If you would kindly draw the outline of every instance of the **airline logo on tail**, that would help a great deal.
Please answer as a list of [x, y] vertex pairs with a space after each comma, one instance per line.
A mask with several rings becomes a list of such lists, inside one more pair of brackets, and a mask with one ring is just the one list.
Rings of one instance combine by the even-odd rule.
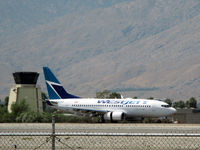
[[64, 99], [75, 98], [79, 98], [79, 97], [72, 95], [68, 93], [67, 92], [63, 87], [56, 77], [55, 76], [48, 67], [43, 67], [43, 70], [45, 78], [46, 83], [49, 96], [49, 99]]

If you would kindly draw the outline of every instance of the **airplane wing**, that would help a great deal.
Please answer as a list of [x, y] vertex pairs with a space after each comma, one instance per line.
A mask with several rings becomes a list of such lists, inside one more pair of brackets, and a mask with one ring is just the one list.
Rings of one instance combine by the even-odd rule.
[[105, 113], [109, 111], [106, 110], [98, 110], [92, 109], [80, 108], [82, 109], [78, 108], [73, 108], [74, 111], [79, 111], [92, 112], [96, 112], [104, 114]]
[[80, 108], [82, 109], [78, 108], [73, 108], [73, 112], [76, 112], [82, 114], [92, 114], [94, 116], [98, 116], [104, 114], [108, 112], [107, 110], [100, 110], [92, 109]]

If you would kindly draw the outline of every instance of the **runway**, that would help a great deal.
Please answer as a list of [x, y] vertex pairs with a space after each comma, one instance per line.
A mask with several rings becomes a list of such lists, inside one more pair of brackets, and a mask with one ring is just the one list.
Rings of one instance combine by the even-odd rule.
[[[90, 124], [84, 123], [80, 124], [76, 123], [56, 123], [55, 126], [56, 132], [68, 132], [72, 133], [76, 132], [93, 133], [200, 133], [200, 125], [196, 124], [120, 124], [116, 123], [112, 124], [108, 123], [102, 124]], [[52, 132], [52, 124], [50, 123], [1, 123], [0, 126], [0, 132]]]

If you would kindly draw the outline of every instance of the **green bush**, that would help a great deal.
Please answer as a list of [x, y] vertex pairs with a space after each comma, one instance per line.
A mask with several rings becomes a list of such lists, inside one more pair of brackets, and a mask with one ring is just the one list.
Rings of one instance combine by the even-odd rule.
[[48, 123], [52, 122], [52, 114], [50, 113], [42, 113], [41, 118], [42, 116], [41, 121], [43, 123]]
[[174, 102], [173, 105], [174, 108], [185, 108], [185, 106], [186, 106], [184, 101], [177, 101], [179, 102]]
[[28, 112], [29, 108], [29, 105], [25, 102], [24, 98], [23, 100], [21, 100], [17, 102], [12, 104], [11, 106], [12, 114], [17, 117], [22, 113], [27, 112]]
[[172, 100], [171, 99], [167, 99], [165, 101], [168, 105], [169, 103], [170, 108], [172, 105]]
[[38, 118], [40, 114], [35, 112], [29, 111], [31, 112], [26, 112], [22, 113], [18, 116], [16, 118], [16, 122], [21, 122], [25, 123], [38, 122]]
[[196, 108], [197, 106], [197, 100], [193, 97], [191, 97], [187, 102], [186, 100], [186, 104], [187, 108]]
[[96, 94], [96, 98], [99, 98], [106, 99], [104, 98], [109, 99], [113, 99], [117, 98], [120, 99], [121, 98], [121, 94], [116, 92], [112, 92], [108, 90], [104, 90], [103, 92], [97, 92]]

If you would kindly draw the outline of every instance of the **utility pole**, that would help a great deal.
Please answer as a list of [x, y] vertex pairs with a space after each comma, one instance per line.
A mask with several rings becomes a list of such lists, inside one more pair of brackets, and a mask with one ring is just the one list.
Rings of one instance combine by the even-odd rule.
[[52, 150], [55, 150], [55, 116], [56, 115], [52, 114]]

